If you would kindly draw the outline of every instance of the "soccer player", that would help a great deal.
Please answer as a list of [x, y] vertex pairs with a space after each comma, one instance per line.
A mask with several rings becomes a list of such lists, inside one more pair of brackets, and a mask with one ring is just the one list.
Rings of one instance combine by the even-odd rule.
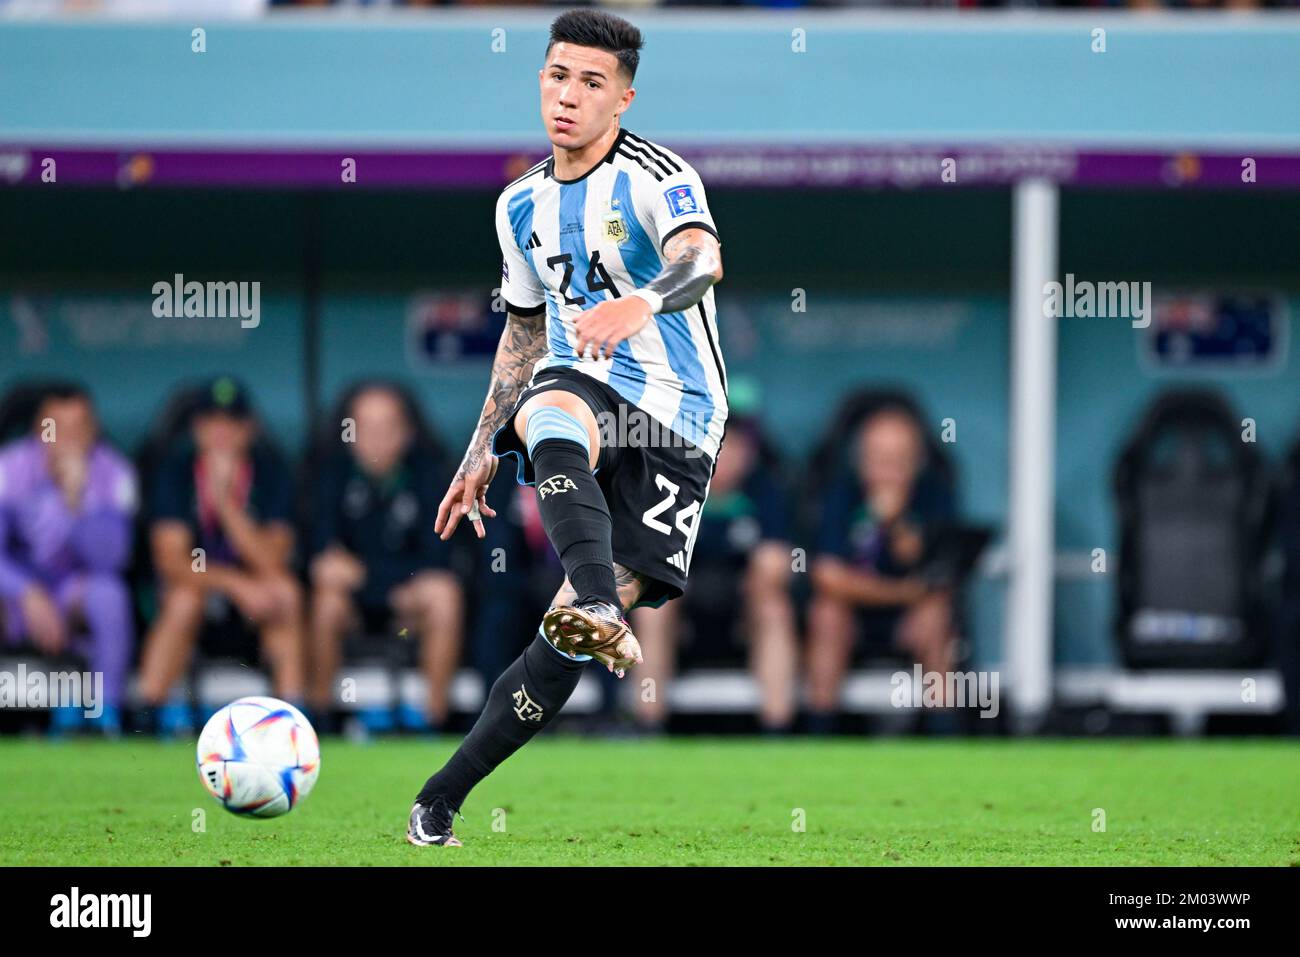
[[576, 688], [586, 662], [594, 658], [619, 676], [643, 658], [623, 613], [638, 605], [656, 607], [683, 593], [699, 515], [723, 438], [727, 412], [725, 371], [718, 348], [712, 285], [723, 277], [718, 237], [698, 174], [676, 154], [621, 127], [621, 117], [631, 105], [642, 37], [635, 27], [613, 14], [587, 9], [565, 12], [553, 22], [544, 67], [539, 73], [541, 113], [553, 154], [504, 189], [496, 204], [496, 226], [503, 256], [501, 293], [508, 313], [479, 426], [439, 509], [436, 529], [448, 538], [464, 517], [483, 538], [483, 518], [496, 516], [484, 497], [503, 455], [515, 457], [518, 483], [535, 486], [540, 517], [567, 575], [530, 646], [494, 683], [482, 714], [457, 751], [420, 791], [409, 818], [407, 840], [416, 845], [459, 845], [451, 822], [471, 788], [548, 724]]

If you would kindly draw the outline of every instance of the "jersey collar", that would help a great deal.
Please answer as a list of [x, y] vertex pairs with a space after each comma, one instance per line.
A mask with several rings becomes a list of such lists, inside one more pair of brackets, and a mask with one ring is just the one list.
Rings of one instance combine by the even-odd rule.
[[545, 178], [553, 179], [557, 184], [566, 185], [572, 184], [582, 181], [606, 163], [612, 163], [614, 158], [617, 153], [627, 134], [627, 129], [620, 127], [619, 131], [604, 157], [582, 175], [573, 179], [565, 180], [559, 179], [554, 176], [554, 152], [547, 161], [544, 173]]

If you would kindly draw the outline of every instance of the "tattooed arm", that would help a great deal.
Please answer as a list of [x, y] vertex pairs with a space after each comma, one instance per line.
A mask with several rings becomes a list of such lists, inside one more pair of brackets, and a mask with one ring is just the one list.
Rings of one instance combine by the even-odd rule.
[[[525, 317], [508, 312], [506, 325], [498, 345], [487, 395], [479, 421], [463, 459], [439, 508], [434, 530], [445, 540], [451, 536], [462, 517], [477, 503], [481, 514], [493, 517], [497, 514], [485, 503], [486, 490], [497, 470], [497, 457], [491, 453], [491, 437], [506, 422], [531, 378], [534, 365], [547, 352], [545, 313]], [[472, 520], [476, 533], [480, 539], [485, 535], [481, 520]]]
[[664, 249], [666, 264], [662, 271], [644, 288], [660, 296], [660, 303], [654, 312], [679, 312], [696, 305], [712, 285], [723, 278], [720, 245], [715, 235], [701, 228], [687, 228], [671, 237]]
[[589, 345], [594, 358], [611, 356], [619, 343], [640, 331], [655, 313], [685, 311], [700, 302], [709, 288], [723, 277], [720, 245], [716, 237], [706, 229], [690, 227], [672, 236], [664, 247], [665, 265], [658, 275], [644, 287], [620, 298], [607, 300], [580, 315], [574, 325], [577, 333], [576, 352], [583, 358]]

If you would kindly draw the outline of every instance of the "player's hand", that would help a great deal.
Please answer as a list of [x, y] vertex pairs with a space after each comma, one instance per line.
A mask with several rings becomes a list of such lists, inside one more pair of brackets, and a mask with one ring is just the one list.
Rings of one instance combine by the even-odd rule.
[[47, 654], [57, 654], [63, 652], [66, 642], [66, 632], [62, 615], [49, 594], [38, 585], [31, 585], [21, 595], [21, 608], [24, 621], [33, 644], [41, 651]]
[[[621, 342], [639, 332], [652, 317], [651, 305], [639, 296], [625, 296], [620, 298], [604, 301], [580, 314], [574, 323], [577, 337], [576, 350], [579, 359], [590, 358], [599, 359], [610, 358]], [[591, 355], [586, 354], [590, 347]]]
[[462, 517], [469, 515], [477, 537], [481, 539], [485, 537], [482, 516], [496, 517], [496, 512], [486, 503], [486, 491], [497, 471], [499, 458], [486, 451], [470, 452], [462, 464], [440, 504], [434, 530], [444, 542], [452, 536]]

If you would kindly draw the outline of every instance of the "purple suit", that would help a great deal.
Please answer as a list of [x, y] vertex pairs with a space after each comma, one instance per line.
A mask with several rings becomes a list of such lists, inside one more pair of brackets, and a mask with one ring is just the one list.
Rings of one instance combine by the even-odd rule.
[[36, 437], [26, 437], [0, 448], [0, 600], [4, 608], [4, 633], [15, 644], [27, 633], [21, 610], [21, 597], [31, 584], [42, 586], [65, 615], [78, 609], [89, 633], [73, 637], [74, 647], [86, 655], [91, 670], [103, 672], [105, 704], [118, 706], [123, 700], [133, 640], [130, 596], [122, 574], [130, 558], [133, 514], [137, 503], [136, 477], [131, 464], [102, 440], [90, 452], [87, 477], [78, 512], [71, 511], [47, 467], [45, 446]]

